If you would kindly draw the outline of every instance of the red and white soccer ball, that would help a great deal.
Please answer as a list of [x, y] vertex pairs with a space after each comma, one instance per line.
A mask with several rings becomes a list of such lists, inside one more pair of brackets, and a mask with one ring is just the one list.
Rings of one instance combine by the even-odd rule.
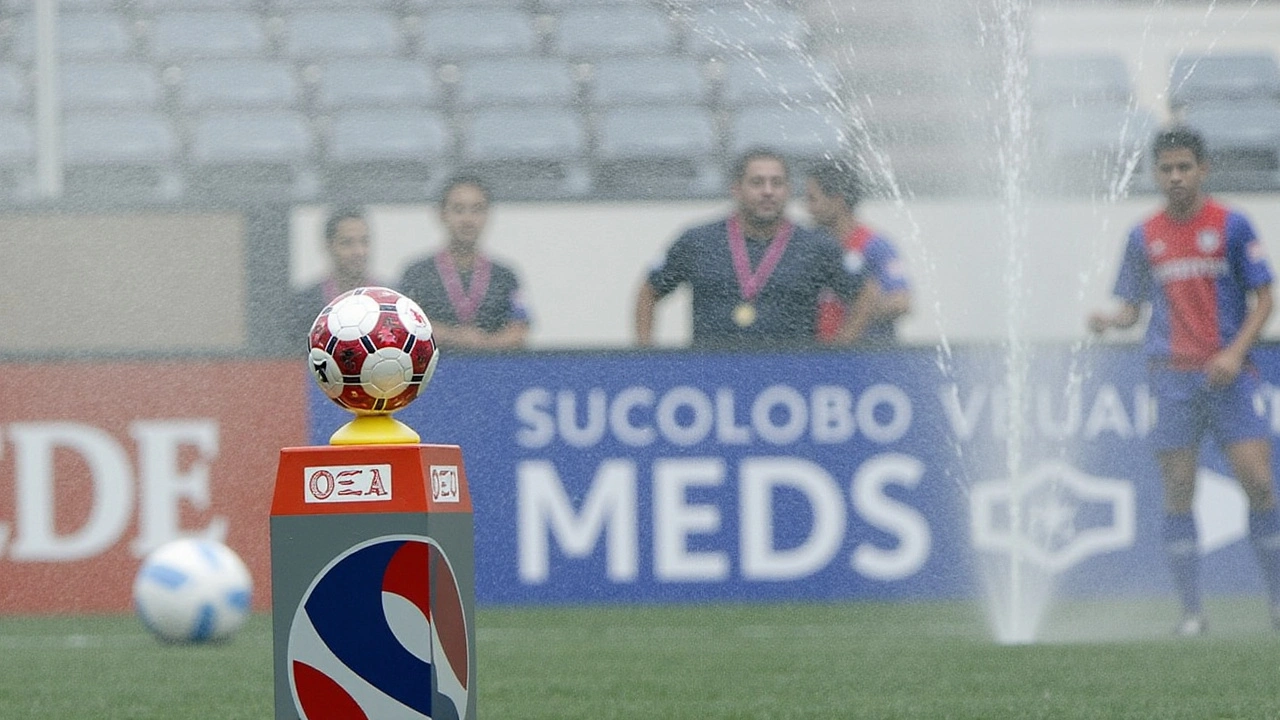
[[396, 291], [381, 287], [362, 287], [347, 292], [334, 299], [317, 317], [309, 334], [309, 363], [312, 375], [323, 392], [338, 404], [358, 414], [388, 414], [409, 404], [429, 382], [439, 358], [429, 319], [414, 301]]

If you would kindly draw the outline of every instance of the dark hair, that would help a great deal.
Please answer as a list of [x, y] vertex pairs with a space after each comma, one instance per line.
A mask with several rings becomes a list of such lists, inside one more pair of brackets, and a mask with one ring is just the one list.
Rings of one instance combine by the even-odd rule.
[[781, 164], [785, 175], [789, 177], [789, 168], [786, 158], [779, 152], [771, 148], [763, 146], [757, 146], [746, 149], [736, 160], [732, 168], [732, 179], [734, 183], [741, 181], [749, 164], [753, 161], [761, 159], [777, 160]]
[[1191, 150], [1198, 164], [1204, 162], [1207, 153], [1204, 138], [1197, 130], [1185, 125], [1174, 125], [1163, 130], [1156, 135], [1152, 143], [1152, 156], [1156, 159], [1163, 150], [1186, 149]]
[[827, 159], [816, 163], [809, 168], [807, 176], [815, 182], [825, 195], [841, 197], [851, 211], [857, 206], [863, 197], [863, 187], [859, 176], [851, 164], [841, 160]]
[[363, 210], [358, 208], [343, 208], [330, 214], [324, 226], [324, 239], [331, 240], [337, 236], [338, 226], [342, 221], [350, 219], [365, 220], [365, 214]]
[[443, 206], [452, 190], [460, 186], [469, 185], [478, 188], [485, 198], [486, 202], [491, 201], [491, 193], [489, 187], [479, 175], [464, 172], [452, 175], [444, 182], [440, 195], [440, 205]]

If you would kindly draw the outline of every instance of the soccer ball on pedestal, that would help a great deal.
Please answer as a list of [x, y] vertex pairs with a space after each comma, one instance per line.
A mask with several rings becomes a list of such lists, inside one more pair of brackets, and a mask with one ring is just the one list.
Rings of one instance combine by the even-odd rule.
[[416, 398], [433, 374], [438, 357], [430, 322], [419, 306], [409, 298], [393, 290], [377, 287], [363, 287], [347, 292], [335, 299], [316, 319], [309, 334], [311, 371], [321, 390], [338, 404], [358, 414], [390, 413], [403, 407]]
[[[412, 402], [430, 381], [439, 358], [429, 319], [414, 301], [398, 292], [384, 287], [360, 287], [338, 296], [316, 317], [309, 334], [309, 366], [313, 377], [323, 392], [337, 404], [361, 416], [386, 416]], [[336, 434], [333, 443], [344, 442]]]

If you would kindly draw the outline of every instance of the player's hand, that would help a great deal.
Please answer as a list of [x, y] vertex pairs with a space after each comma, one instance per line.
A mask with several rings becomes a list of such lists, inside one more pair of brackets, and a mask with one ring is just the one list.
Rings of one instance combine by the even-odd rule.
[[1224, 350], [1212, 356], [1206, 365], [1205, 369], [1208, 382], [1211, 387], [1223, 387], [1234, 381], [1241, 371], [1244, 357], [1230, 350]]
[[1103, 334], [1112, 324], [1110, 316], [1102, 312], [1093, 312], [1087, 319], [1089, 330], [1095, 334]]

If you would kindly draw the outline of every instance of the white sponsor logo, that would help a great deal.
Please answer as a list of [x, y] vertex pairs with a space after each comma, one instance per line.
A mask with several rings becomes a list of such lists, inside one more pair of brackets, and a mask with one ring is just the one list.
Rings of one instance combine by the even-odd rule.
[[460, 502], [459, 475], [457, 466], [438, 466], [432, 465], [430, 471], [432, 500], [435, 502], [454, 503]]
[[332, 503], [386, 501], [392, 499], [392, 473], [390, 464], [370, 465], [321, 466], [304, 468], [304, 498], [306, 503]]
[[1197, 234], [1196, 243], [1199, 250], [1203, 253], [1208, 254], [1217, 250], [1221, 242], [1219, 234], [1214, 229], [1204, 229]]
[[1006, 480], [982, 482], [975, 485], [970, 497], [972, 539], [975, 547], [982, 551], [1011, 553], [1018, 550], [1021, 557], [1051, 572], [1062, 572], [1090, 557], [1131, 547], [1134, 542], [1136, 524], [1135, 493], [1131, 484], [1123, 480], [1090, 476], [1062, 462], [1046, 462], [1033, 469], [1017, 483]]
[[1167, 283], [1198, 278], [1210, 278], [1228, 275], [1229, 267], [1227, 261], [1219, 256], [1209, 258], [1186, 258], [1168, 261], [1156, 266], [1154, 272], [1157, 279], [1162, 283]]

